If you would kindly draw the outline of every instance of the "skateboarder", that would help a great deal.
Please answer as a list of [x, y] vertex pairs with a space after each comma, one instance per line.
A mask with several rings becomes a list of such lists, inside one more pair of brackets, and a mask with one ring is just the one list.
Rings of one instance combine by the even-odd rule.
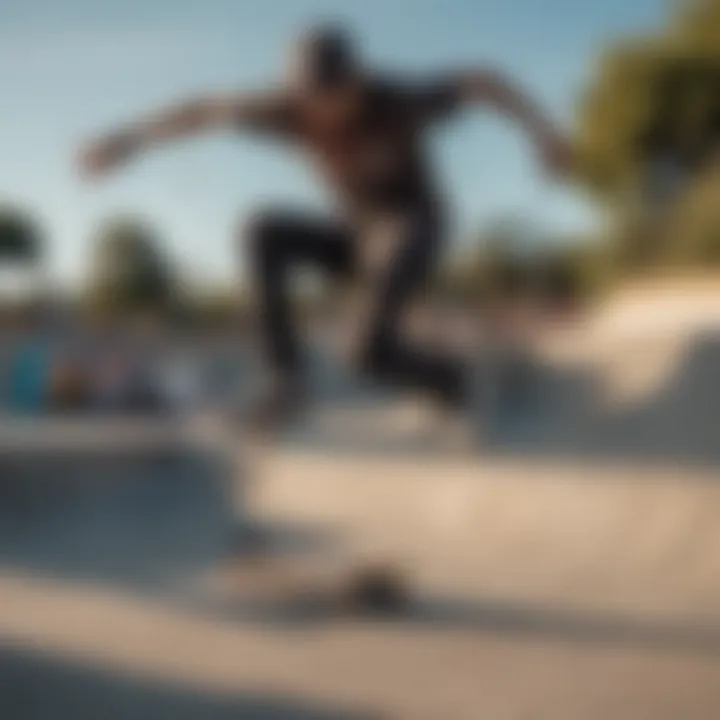
[[203, 131], [227, 128], [272, 137], [307, 152], [337, 197], [337, 208], [326, 217], [276, 207], [254, 215], [245, 232], [272, 382], [251, 415], [258, 427], [272, 427], [302, 408], [305, 397], [304, 374], [288, 296], [289, 272], [299, 264], [313, 264], [339, 278], [361, 277], [364, 281], [363, 320], [357, 324], [357, 368], [378, 380], [429, 394], [446, 408], [462, 410], [469, 400], [464, 366], [444, 354], [414, 346], [403, 336], [402, 323], [410, 302], [424, 292], [437, 267], [446, 238], [444, 204], [425, 157], [423, 141], [430, 128], [470, 105], [487, 105], [518, 122], [534, 141], [545, 169], [560, 176], [569, 168], [570, 152], [559, 130], [523, 92], [491, 69], [453, 72], [429, 79], [400, 79], [368, 72], [350, 35], [340, 27], [319, 27], [304, 34], [292, 51], [287, 79], [278, 87], [261, 92], [202, 98], [177, 105], [89, 144], [80, 160], [85, 173], [96, 177], [126, 162], [150, 148]]

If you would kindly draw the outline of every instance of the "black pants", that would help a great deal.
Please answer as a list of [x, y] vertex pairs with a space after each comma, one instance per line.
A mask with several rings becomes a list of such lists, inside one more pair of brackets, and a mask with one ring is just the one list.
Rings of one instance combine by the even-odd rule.
[[403, 337], [401, 324], [409, 303], [425, 291], [436, 270], [443, 236], [442, 223], [434, 211], [421, 210], [366, 218], [352, 225], [286, 211], [271, 211], [255, 216], [250, 224], [248, 235], [252, 274], [260, 310], [261, 330], [265, 338], [268, 361], [284, 377], [295, 375], [300, 369], [299, 343], [292, 320], [289, 295], [290, 272], [299, 265], [314, 265], [337, 277], [358, 280], [361, 291], [361, 320], [357, 322], [356, 361], [358, 368], [378, 380], [402, 387], [426, 391], [444, 403], [457, 404], [463, 402], [461, 365], [436, 353], [411, 346]]

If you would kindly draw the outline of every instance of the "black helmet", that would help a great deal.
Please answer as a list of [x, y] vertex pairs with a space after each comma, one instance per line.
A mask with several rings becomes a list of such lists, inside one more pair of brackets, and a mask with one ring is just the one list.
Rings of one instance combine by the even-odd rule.
[[314, 27], [301, 35], [294, 47], [290, 62], [289, 73], [290, 82], [297, 89], [310, 91], [328, 89], [342, 84], [357, 75], [358, 65], [353, 39], [347, 31], [337, 26]]

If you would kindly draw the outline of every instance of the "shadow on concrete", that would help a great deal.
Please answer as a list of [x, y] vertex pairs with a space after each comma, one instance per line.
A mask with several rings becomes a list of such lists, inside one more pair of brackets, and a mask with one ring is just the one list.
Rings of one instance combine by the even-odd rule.
[[720, 467], [720, 333], [705, 333], [692, 340], [679, 366], [664, 386], [651, 398], [622, 409], [605, 409], [603, 391], [594, 377], [570, 374], [549, 376], [541, 379], [545, 391], [540, 395], [538, 413], [522, 438], [513, 438], [512, 431], [498, 442], [498, 451], [513, 455], [556, 457], [583, 460], [670, 463], [680, 465], [712, 467]]
[[313, 604], [306, 596], [293, 601], [287, 596], [277, 603], [238, 605], [231, 610], [233, 618], [267, 623], [273, 626], [311, 628], [328, 623], [348, 621], [388, 626], [421, 634], [427, 632], [457, 632], [465, 636], [474, 633], [528, 641], [535, 639], [557, 643], [580, 645], [621, 647], [651, 651], [683, 652], [720, 657], [720, 625], [688, 621], [651, 620], [610, 613], [579, 611], [508, 600], [460, 601], [438, 597], [412, 597], [403, 611], [389, 612], [356, 611], [348, 613], [334, 605], [334, 598], [317, 599]]
[[5, 720], [196, 720], [370, 720], [375, 716], [365, 713], [315, 706], [311, 703], [274, 696], [239, 692], [223, 695], [204, 692], [119, 674], [75, 661], [53, 658], [23, 650], [0, 646], [0, 716]]
[[229, 557], [262, 548], [276, 550], [290, 548], [298, 552], [312, 552], [335, 540], [330, 533], [301, 525], [253, 523], [243, 510], [243, 504], [222, 471], [206, 457], [178, 454], [138, 457], [57, 453], [40, 457], [16, 455], [0, 457], [0, 566], [67, 580], [97, 583], [139, 591], [174, 591]]
[[462, 631], [474, 630], [486, 633], [528, 639], [534, 638], [576, 644], [607, 645], [649, 650], [683, 651], [720, 656], [720, 625], [708, 625], [696, 622], [651, 621], [608, 613], [574, 611], [508, 601], [489, 601], [473, 603], [456, 602], [440, 599], [431, 599], [420, 602], [408, 612], [408, 618], [400, 618], [398, 622], [407, 623], [417, 630], [439, 628]]
[[226, 489], [212, 466], [190, 457], [170, 456], [118, 458], [98, 455], [90, 457], [68, 453], [55, 453], [36, 458], [15, 454], [0, 459], [0, 564], [75, 579], [106, 581], [147, 589], [160, 586], [173, 576], [203, 564], [218, 552], [233, 520]]
[[[608, 409], [600, 380], [590, 372], [538, 368], [529, 383], [531, 398], [522, 412], [506, 412], [502, 409], [479, 407], [478, 419], [489, 442], [479, 449], [480, 456], [541, 458], [586, 461], [642, 463], [667, 463], [711, 468], [720, 467], [720, 333], [708, 331], [697, 336], [690, 344], [683, 361], [663, 388], [647, 401], [620, 409]], [[367, 430], [348, 430], [342, 421], [317, 429], [310, 417], [308, 422], [286, 434], [282, 442], [287, 446], [349, 456], [410, 457], [429, 458], [445, 453], [433, 440], [411, 433], [398, 433], [385, 418], [367, 422]], [[374, 412], [392, 406], [394, 394], [386, 389], [372, 389], [367, 382], [345, 377], [325, 359], [317, 359], [323, 381], [317, 383], [323, 412], [341, 409], [351, 413]]]

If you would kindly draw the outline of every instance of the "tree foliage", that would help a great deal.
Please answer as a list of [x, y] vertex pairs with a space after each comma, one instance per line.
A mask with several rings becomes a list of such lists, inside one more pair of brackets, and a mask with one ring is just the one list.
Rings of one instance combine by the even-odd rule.
[[176, 288], [170, 263], [152, 229], [137, 219], [120, 216], [107, 222], [99, 230], [92, 260], [89, 281], [89, 300], [93, 309], [118, 313], [165, 310], [170, 309], [176, 299]]
[[[708, 227], [710, 203], [693, 200], [702, 185], [705, 199], [711, 193], [720, 198], [720, 184], [717, 173], [720, 144], [720, 0], [675, 3], [664, 27], [653, 35], [624, 39], [602, 54], [581, 105], [577, 126], [578, 170], [581, 179], [611, 211], [622, 247], [621, 263], [635, 267], [657, 262], [697, 261], [716, 254], [704, 245], [715, 247], [720, 226]], [[705, 222], [690, 219], [693, 213], [706, 212]], [[692, 235], [694, 226], [702, 227], [701, 235]], [[646, 222], [652, 214], [654, 222]]]
[[2, 206], [0, 210], [0, 260], [24, 263], [34, 263], [39, 260], [42, 250], [42, 244], [41, 231], [38, 224], [28, 213], [21, 209], [9, 206]]
[[527, 225], [512, 218], [506, 218], [483, 231], [475, 243], [466, 247], [457, 259], [440, 278], [440, 296], [447, 300], [484, 306], [500, 301], [525, 298], [545, 305], [562, 304], [581, 304], [594, 297], [603, 290], [611, 274], [611, 260], [608, 247], [585, 237], [560, 237], [540, 236], [530, 230]]

